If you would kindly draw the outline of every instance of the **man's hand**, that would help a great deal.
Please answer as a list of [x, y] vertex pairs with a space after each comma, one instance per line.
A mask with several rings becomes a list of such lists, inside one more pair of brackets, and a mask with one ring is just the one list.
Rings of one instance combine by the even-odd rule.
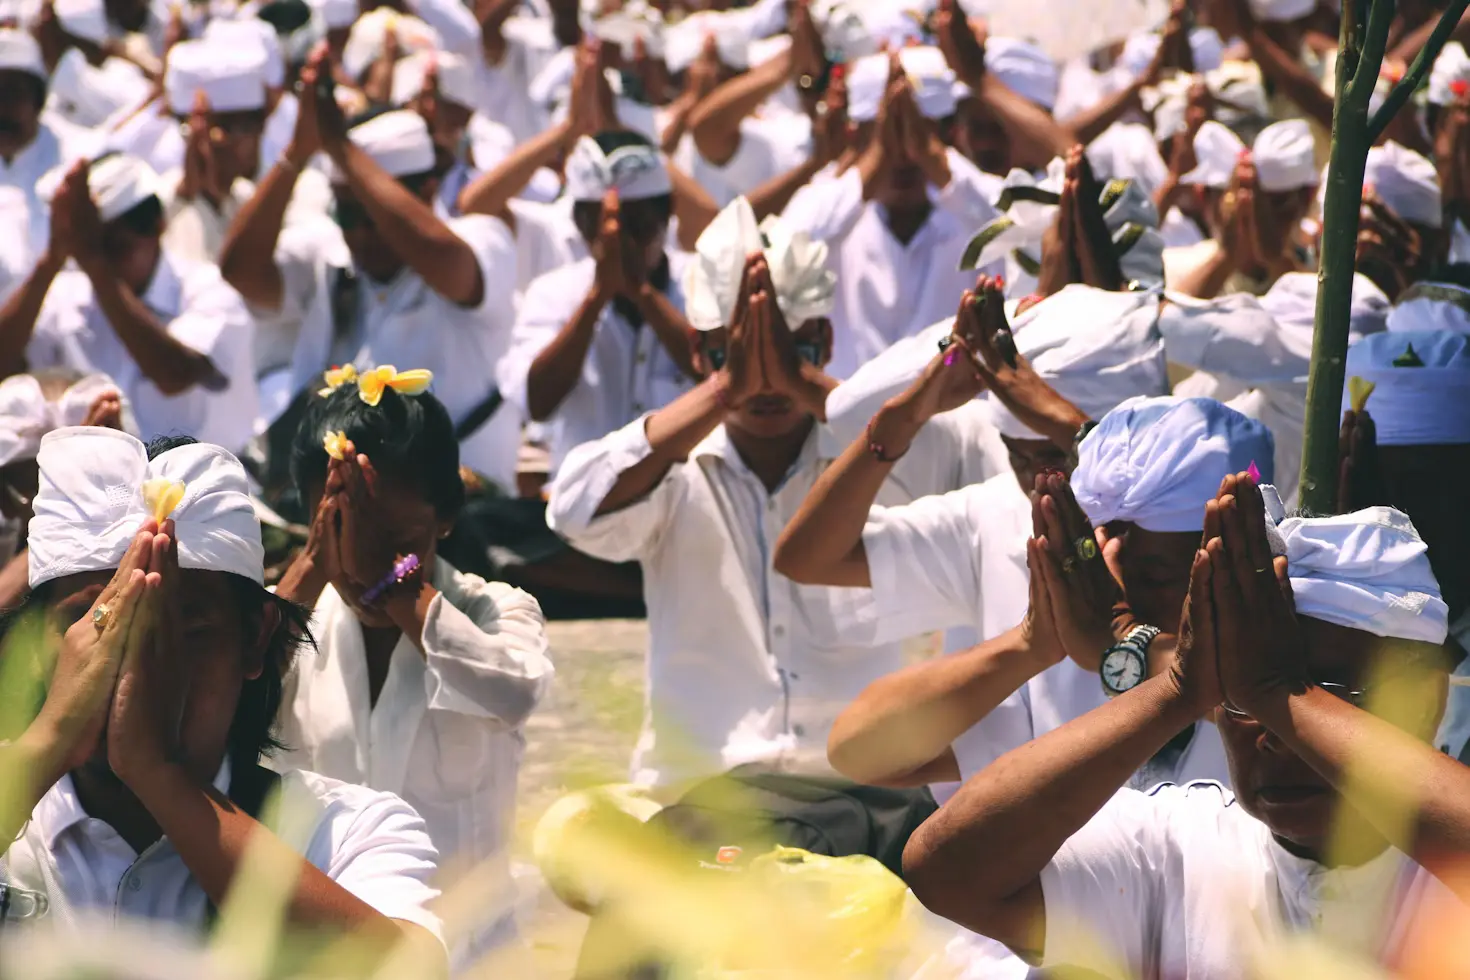
[[748, 399], [760, 393], [766, 386], [763, 359], [764, 334], [768, 326], [769, 312], [767, 304], [758, 304], [757, 309], [752, 310], [750, 303], [756, 266], [764, 261], [762, 253], [754, 253], [747, 258], [727, 340], [725, 363], [721, 371], [724, 381], [722, 396], [728, 408], [737, 408]]
[[827, 88], [817, 109], [813, 127], [813, 159], [822, 166], [838, 161], [851, 148], [851, 143], [845, 75], [840, 64], [833, 67]]
[[[1077, 502], [1064, 475], [1053, 473], [1037, 476], [1035, 503], [1045, 534], [1039, 540], [1043, 553], [1045, 582], [1057, 634], [1068, 656], [1085, 669], [1098, 671], [1104, 651], [1120, 638], [1115, 632], [1115, 608], [1124, 600], [1121, 584], [1113, 578], [1108, 565], [1115, 564], [1122, 542], [1114, 538], [1099, 545], [1098, 536]], [[1104, 548], [1111, 550], [1105, 559]]]
[[568, 106], [568, 147], [582, 136], [593, 137], [599, 131], [601, 112], [598, 101], [598, 74], [600, 70], [597, 47], [590, 38], [581, 43], [576, 49]]
[[801, 357], [797, 350], [792, 332], [777, 302], [777, 294], [767, 262], [762, 254], [751, 269], [752, 301], [762, 296], [760, 319], [762, 340], [761, 351], [762, 369], [767, 386], [776, 392], [787, 396], [804, 411], [820, 418], [825, 418], [825, 403], [828, 389], [820, 383], [821, 369]]
[[983, 77], [985, 64], [984, 40], [982, 35], [959, 8], [955, 0], [940, 0], [934, 21], [938, 44], [947, 62], [959, 79], [972, 87]]
[[920, 111], [911, 86], [906, 85], [898, 104], [900, 127], [906, 155], [918, 165], [930, 185], [941, 189], [949, 185], [950, 175], [946, 146], [940, 136], [937, 126]]
[[798, 83], [803, 77], [815, 80], [821, 78], [827, 66], [825, 47], [810, 8], [810, 0], [791, 0], [788, 16], [788, 31], [791, 37], [791, 80]]
[[298, 111], [293, 134], [285, 152], [285, 158], [297, 171], [307, 165], [313, 155], [322, 149], [322, 140], [317, 111], [318, 102], [317, 93], [322, 88], [332, 90], [332, 66], [327, 43], [323, 40], [313, 48], [300, 72], [297, 85]]
[[1264, 504], [1258, 487], [1247, 473], [1226, 476], [1215, 499], [1207, 505], [1207, 521], [1216, 520], [1220, 533], [1205, 545], [1211, 564], [1210, 579], [1214, 606], [1220, 679], [1225, 702], [1249, 714], [1266, 698], [1282, 690], [1297, 691], [1307, 686], [1303, 642], [1294, 610], [1285, 557], [1272, 558], [1266, 533]]
[[1435, 158], [1437, 162], [1446, 216], [1470, 223], [1470, 84], [1460, 81], [1451, 84], [1453, 102], [1442, 108], [1443, 119], [1435, 140]]
[[202, 193], [219, 201], [223, 195], [216, 176], [208, 115], [209, 109], [207, 97], [202, 90], [196, 92], [188, 123], [188, 132], [183, 172], [178, 191], [179, 198], [191, 201]]
[[68, 245], [70, 253], [84, 272], [90, 275], [98, 271], [107, 260], [101, 247], [102, 231], [102, 221], [90, 193], [88, 164], [83, 160], [69, 172], [65, 179], [66, 195], [66, 207], [69, 212], [67, 233], [71, 236]]
[[62, 179], [53, 196], [50, 205], [50, 229], [48, 247], [48, 257], [58, 264], [70, 257], [77, 242], [77, 235], [74, 224], [76, 209], [72, 199], [82, 190], [82, 176], [88, 165], [87, 161], [82, 160], [75, 163]]
[[[985, 387], [975, 355], [964, 338], [956, 334], [948, 338], [947, 346], [936, 354], [924, 371], [901, 397], [903, 403], [911, 413], [915, 422], [921, 424], [938, 415], [958, 408], [977, 397]], [[967, 290], [961, 303], [972, 303], [972, 294]]]
[[1095, 288], [1111, 291], [1122, 290], [1124, 282], [1119, 263], [1105, 218], [1101, 201], [1102, 188], [1094, 175], [1084, 148], [1079, 143], [1069, 151], [1067, 162], [1067, 178], [1073, 185], [1074, 246], [1083, 282]]
[[1344, 514], [1382, 503], [1388, 498], [1382, 484], [1382, 471], [1379, 462], [1376, 439], [1376, 426], [1369, 412], [1349, 409], [1344, 414], [1339, 437], [1339, 472], [1337, 513]]
[[81, 425], [108, 428], [122, 430], [122, 406], [120, 393], [115, 390], [107, 390], [96, 396]]
[[1381, 198], [1371, 186], [1364, 186], [1356, 248], [1356, 262], [1359, 269], [1371, 278], [1391, 299], [1396, 299], [1399, 293], [1422, 277], [1424, 252], [1422, 238], [1414, 228], [1398, 216]]
[[609, 190], [603, 201], [599, 236], [593, 247], [593, 253], [596, 260], [596, 284], [605, 300], [620, 296], [631, 300], [635, 300], [641, 282], [630, 277], [630, 272], [636, 273], [638, 267], [625, 253], [630, 250], [622, 232], [619, 199], [616, 190]]
[[717, 42], [713, 35], [706, 35], [698, 55], [688, 68], [685, 77], [685, 95], [695, 103], [707, 96], [719, 84], [721, 63], [719, 58]]
[[[1192, 705], [1201, 716], [1220, 704], [1223, 698], [1219, 674], [1216, 616], [1211, 578], [1212, 566], [1208, 552], [1202, 548], [1197, 552], [1191, 568], [1190, 585], [1182, 612], [1177, 645], [1169, 674], [1180, 697]], [[1218, 520], [1208, 517], [1204, 537], [1204, 544], [1216, 535], [1216, 529], [1210, 523]]]

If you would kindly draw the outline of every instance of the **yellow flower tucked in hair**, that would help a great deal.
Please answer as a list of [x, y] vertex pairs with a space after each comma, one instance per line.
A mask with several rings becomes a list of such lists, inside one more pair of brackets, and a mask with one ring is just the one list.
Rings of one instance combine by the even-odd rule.
[[391, 388], [401, 395], [408, 396], [416, 396], [426, 391], [433, 379], [432, 372], [422, 369], [416, 369], [399, 372], [390, 364], [363, 373], [358, 377], [359, 395], [362, 401], [371, 406], [378, 406], [385, 388]]
[[1351, 404], [1353, 411], [1359, 413], [1363, 412], [1369, 397], [1376, 387], [1375, 383], [1358, 376], [1354, 376], [1348, 379], [1348, 386]]
[[323, 447], [326, 453], [333, 459], [340, 461], [345, 459], [347, 439], [343, 431], [327, 432], [323, 439]]
[[325, 397], [344, 384], [358, 382], [358, 373], [353, 364], [349, 363], [345, 365], [327, 370], [324, 374], [325, 387], [318, 392], [320, 396]]
[[185, 491], [185, 483], [159, 478], [145, 481], [142, 488], [145, 502], [152, 516], [160, 525], [166, 520], [181, 501]]

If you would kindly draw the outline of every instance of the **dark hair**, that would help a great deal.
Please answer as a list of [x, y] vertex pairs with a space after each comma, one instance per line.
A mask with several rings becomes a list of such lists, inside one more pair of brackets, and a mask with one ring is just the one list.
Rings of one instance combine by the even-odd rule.
[[162, 203], [156, 195], [152, 195], [139, 202], [127, 211], [113, 219], [109, 224], [117, 224], [136, 235], [146, 237], [157, 237], [161, 232], [163, 224], [164, 214]]
[[43, 109], [48, 95], [48, 87], [47, 82], [26, 70], [18, 69], [0, 69], [0, 72], [7, 72], [22, 76], [30, 87], [32, 92], [32, 97], [36, 110]]
[[[229, 733], [228, 750], [232, 768], [255, 765], [260, 756], [284, 747], [274, 735], [275, 721], [283, 700], [285, 676], [303, 643], [316, 649], [309, 628], [311, 611], [269, 591], [253, 580], [226, 572], [242, 618], [242, 635], [248, 640], [258, 635], [267, 607], [274, 607], [279, 614], [279, 623], [271, 635], [263, 657], [264, 668], [260, 676], [243, 684]], [[146, 445], [149, 460], [170, 450], [199, 442], [190, 436], [173, 435], [155, 438]]]
[[[601, 131], [592, 138], [604, 154], [610, 154], [618, 149], [631, 146], [640, 146], [657, 149], [653, 143], [644, 135], [632, 130], [619, 129]], [[656, 208], [665, 220], [672, 216], [673, 210], [672, 194], [666, 194], [635, 201], [623, 202], [624, 209], [631, 206]], [[574, 211], [586, 204], [595, 209], [600, 208], [600, 202], [578, 202], [574, 207]]]
[[355, 385], [345, 384], [327, 396], [311, 401], [293, 440], [291, 450], [291, 474], [298, 491], [305, 501], [308, 487], [325, 483], [328, 459], [322, 440], [327, 432], [341, 432], [371, 459], [378, 473], [418, 489], [441, 520], [453, 520], [464, 504], [465, 490], [459, 471], [459, 448], [454, 425], [442, 403], [429, 392], [409, 397], [387, 388], [376, 407], [363, 402]]
[[272, 26], [278, 35], [288, 35], [305, 26], [310, 22], [312, 13], [310, 5], [300, 0], [271, 0], [259, 8], [256, 17]]

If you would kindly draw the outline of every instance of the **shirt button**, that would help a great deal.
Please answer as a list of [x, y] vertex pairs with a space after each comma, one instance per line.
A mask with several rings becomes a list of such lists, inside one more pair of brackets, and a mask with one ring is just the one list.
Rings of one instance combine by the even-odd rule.
[[773, 634], [778, 637], [784, 636], [785, 631], [783, 626], [778, 625], [773, 628]]
[[134, 876], [129, 879], [127, 887], [131, 891], [135, 893], [139, 892], [143, 889], [143, 884], [139, 876]]
[[800, 724], [793, 725], [793, 732], [796, 736], [801, 737], [805, 735], [805, 730], [804, 726]]

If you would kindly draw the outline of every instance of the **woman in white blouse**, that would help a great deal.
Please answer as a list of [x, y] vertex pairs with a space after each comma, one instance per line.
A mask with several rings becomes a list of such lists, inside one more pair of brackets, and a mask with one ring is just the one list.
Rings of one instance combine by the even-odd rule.
[[524, 743], [522, 724], [540, 701], [552, 673], [543, 615], [535, 599], [516, 589], [459, 572], [436, 554], [437, 541], [449, 532], [464, 497], [453, 425], [441, 402], [423, 391], [429, 374], [379, 368], [358, 379], [350, 369], [334, 373], [338, 388], [312, 405], [298, 432], [292, 455], [292, 473], [315, 516], [307, 546], [280, 583], [279, 592], [313, 609], [317, 656], [305, 656], [288, 679], [279, 725], [289, 751], [281, 762], [399, 793], [420, 811], [451, 875], [488, 861], [504, 888], [461, 944], [450, 943], [461, 962], [500, 944], [514, 934], [506, 846], [514, 812], [516, 782]]

